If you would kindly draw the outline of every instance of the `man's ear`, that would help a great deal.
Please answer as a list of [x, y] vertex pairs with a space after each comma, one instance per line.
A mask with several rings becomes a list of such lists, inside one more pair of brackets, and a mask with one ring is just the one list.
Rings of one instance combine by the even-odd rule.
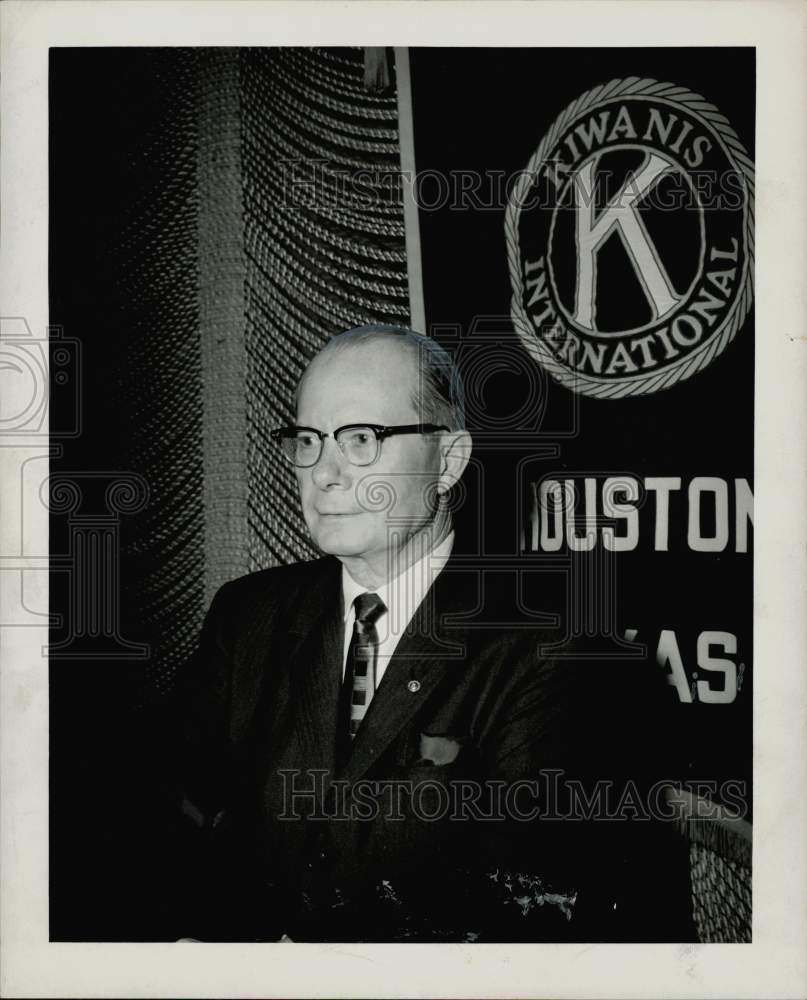
[[465, 430], [443, 434], [440, 439], [440, 450], [441, 454], [440, 473], [437, 485], [437, 490], [440, 495], [446, 494], [461, 477], [469, 461], [472, 451], [472, 439], [470, 434]]

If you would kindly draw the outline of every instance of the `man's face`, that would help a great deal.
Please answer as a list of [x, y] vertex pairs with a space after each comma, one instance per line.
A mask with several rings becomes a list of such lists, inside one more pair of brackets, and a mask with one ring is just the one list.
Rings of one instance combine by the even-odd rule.
[[[378, 458], [371, 466], [352, 466], [331, 437], [325, 439], [320, 459], [314, 467], [296, 469], [304, 517], [315, 544], [325, 553], [380, 564], [432, 518], [433, 488], [440, 471], [439, 436], [396, 435], [383, 440]], [[421, 420], [410, 398], [416, 375], [416, 359], [399, 344], [375, 341], [316, 358], [304, 379], [298, 401], [297, 423], [331, 433], [345, 424], [364, 423], [387, 425], [415, 424]]]

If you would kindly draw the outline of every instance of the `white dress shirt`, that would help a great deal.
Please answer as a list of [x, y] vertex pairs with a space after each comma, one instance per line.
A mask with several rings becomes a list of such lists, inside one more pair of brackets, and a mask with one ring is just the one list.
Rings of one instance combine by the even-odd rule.
[[[390, 659], [419, 606], [449, 558], [453, 546], [454, 534], [452, 530], [437, 547], [427, 553], [390, 581], [374, 590], [383, 601], [387, 610], [380, 615], [375, 624], [379, 639], [376, 664], [376, 687], [379, 685]], [[345, 627], [343, 657], [343, 678], [355, 619], [354, 599], [361, 594], [367, 592], [367, 588], [354, 580], [343, 565], [342, 580], [345, 614]]]

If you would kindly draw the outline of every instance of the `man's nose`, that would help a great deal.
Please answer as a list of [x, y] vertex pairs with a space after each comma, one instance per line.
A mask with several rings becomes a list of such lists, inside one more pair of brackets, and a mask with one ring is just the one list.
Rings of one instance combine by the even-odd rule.
[[349, 468], [350, 464], [336, 442], [332, 437], [328, 437], [323, 440], [322, 451], [318, 461], [312, 471], [312, 477], [315, 484], [321, 489], [326, 489], [332, 486], [347, 486], [350, 481]]

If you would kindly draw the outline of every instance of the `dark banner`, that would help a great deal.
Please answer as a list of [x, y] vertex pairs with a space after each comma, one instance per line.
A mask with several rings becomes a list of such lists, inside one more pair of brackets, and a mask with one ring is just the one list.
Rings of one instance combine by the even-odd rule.
[[539, 611], [548, 573], [565, 581], [561, 626], [567, 635], [580, 635], [605, 663], [645, 651], [666, 673], [681, 718], [675, 756], [684, 779], [703, 783], [706, 796], [741, 802], [750, 819], [752, 652], [753, 425], [754, 409], [753, 267], [755, 62], [753, 49], [532, 49], [410, 49], [416, 174], [410, 180], [419, 211], [423, 301], [428, 331], [452, 349], [464, 371], [475, 450], [467, 491], [475, 498], [459, 514], [485, 554], [516, 566], [527, 610]]

